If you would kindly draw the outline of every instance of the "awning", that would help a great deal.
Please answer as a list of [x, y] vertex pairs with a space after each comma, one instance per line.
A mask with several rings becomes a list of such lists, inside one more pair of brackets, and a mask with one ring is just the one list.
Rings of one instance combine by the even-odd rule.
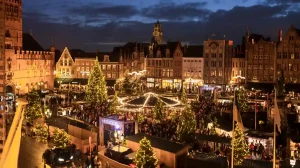
[[57, 83], [61, 81], [61, 84], [68, 84], [72, 82], [73, 78], [55, 78], [55, 81], [54, 79], [55, 83]]
[[88, 83], [88, 79], [82, 78], [74, 78], [71, 83], [74, 84], [86, 85]]
[[201, 141], [206, 141], [225, 144], [230, 144], [231, 142], [231, 138], [223, 137], [215, 135], [210, 135], [200, 134], [196, 134], [197, 139]]

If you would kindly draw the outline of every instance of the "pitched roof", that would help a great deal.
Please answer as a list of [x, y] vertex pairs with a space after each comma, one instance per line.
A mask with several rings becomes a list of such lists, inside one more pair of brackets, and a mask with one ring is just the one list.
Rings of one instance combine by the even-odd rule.
[[186, 145], [181, 144], [164, 139], [157, 137], [145, 134], [139, 133], [134, 135], [126, 137], [127, 140], [139, 143], [139, 141], [145, 137], [151, 142], [152, 147], [166, 151], [170, 152], [175, 154], [186, 147]]
[[166, 57], [166, 53], [167, 49], [168, 49], [170, 53], [170, 57], [173, 57], [173, 55], [178, 45], [181, 47], [181, 43], [178, 41], [176, 42], [168, 42], [165, 44], [159, 44], [154, 46], [153, 51], [153, 57], [156, 57], [157, 55], [157, 51], [160, 51], [161, 52], [161, 56], [159, 57]]
[[265, 40], [264, 36], [263, 36], [259, 34], [250, 33], [252, 34], [249, 36], [249, 42], [253, 41], [251, 40], [253, 39], [255, 43], [256, 43], [261, 40], [265, 41]]
[[45, 51], [44, 49], [31, 34], [27, 33], [23, 33], [23, 41], [22, 39], [23, 46], [23, 50], [36, 51]]
[[183, 56], [186, 57], [203, 57], [203, 45], [191, 45], [189, 46], [184, 46], [184, 52]]

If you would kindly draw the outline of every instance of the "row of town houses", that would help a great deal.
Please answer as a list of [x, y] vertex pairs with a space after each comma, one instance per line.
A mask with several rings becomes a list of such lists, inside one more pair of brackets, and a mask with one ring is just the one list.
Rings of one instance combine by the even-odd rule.
[[101, 52], [93, 53], [88, 53], [81, 50], [71, 50], [65, 48], [56, 64], [56, 80], [77, 79], [72, 82], [77, 83], [88, 78], [89, 73], [93, 67], [93, 63], [97, 54], [103, 72], [108, 82], [112, 84], [117, 80], [124, 78], [125, 74], [133, 72], [143, 72], [146, 80], [146, 84], [148, 88], [180, 88], [185, 83], [187, 87], [202, 86], [225, 86], [236, 85], [240, 83], [267, 83], [271, 84], [276, 82], [278, 76], [283, 72], [285, 78], [285, 82], [289, 84], [300, 84], [300, 61], [299, 57], [300, 47], [300, 30], [291, 26], [284, 35], [280, 29], [278, 36], [278, 41], [271, 41], [270, 39], [258, 34], [250, 33], [247, 29], [241, 45], [234, 46], [233, 40], [218, 40], [213, 37], [205, 41], [200, 45], [183, 45], [180, 41], [163, 43], [161, 22], [154, 23], [153, 36], [150, 43], [145, 43], [129, 42], [123, 46], [115, 47], [112, 52], [105, 53]]

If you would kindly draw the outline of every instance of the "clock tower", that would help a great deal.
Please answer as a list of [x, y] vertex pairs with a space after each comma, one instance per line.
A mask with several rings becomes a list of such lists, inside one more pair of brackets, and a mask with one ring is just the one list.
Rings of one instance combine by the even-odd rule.
[[161, 23], [158, 21], [154, 24], [153, 35], [154, 38], [156, 43], [158, 44], [162, 44], [163, 40], [162, 34], [163, 35]]

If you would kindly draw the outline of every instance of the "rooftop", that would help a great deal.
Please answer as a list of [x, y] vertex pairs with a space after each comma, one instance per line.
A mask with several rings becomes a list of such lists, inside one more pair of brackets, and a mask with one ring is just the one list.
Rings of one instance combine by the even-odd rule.
[[157, 137], [145, 134], [138, 133], [138, 134], [133, 135], [126, 138], [127, 140], [139, 143], [140, 140], [145, 137], [151, 142], [152, 147], [166, 151], [170, 152], [175, 154], [180, 151], [186, 147], [186, 145], [181, 144]]
[[28, 33], [23, 33], [23, 42], [22, 40], [23, 46], [23, 50], [32, 51], [45, 51], [44, 49], [32, 35]]

